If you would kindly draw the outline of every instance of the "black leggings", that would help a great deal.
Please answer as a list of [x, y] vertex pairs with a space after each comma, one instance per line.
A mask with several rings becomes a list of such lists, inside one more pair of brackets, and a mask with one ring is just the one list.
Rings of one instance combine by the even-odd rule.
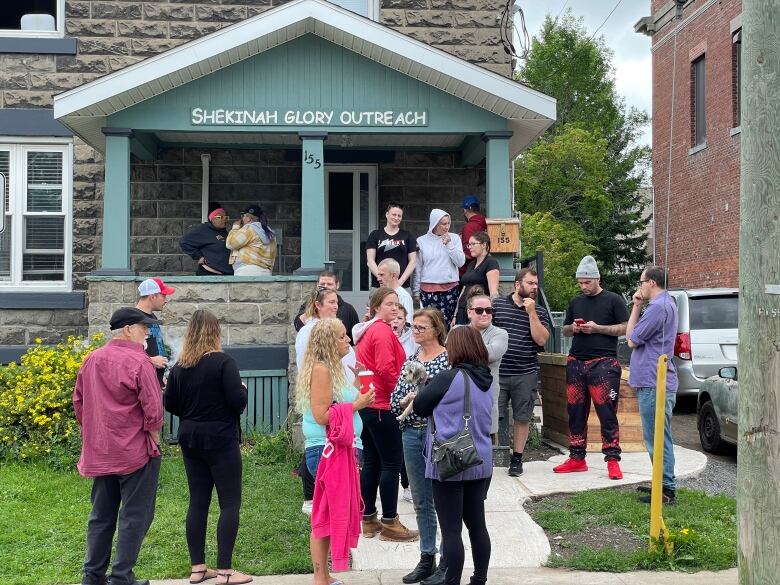
[[486, 583], [491, 550], [491, 541], [486, 527], [484, 503], [491, 478], [463, 481], [432, 481], [433, 497], [442, 536], [442, 554], [447, 560], [445, 585], [458, 585], [462, 576], [464, 560], [464, 547], [461, 535], [464, 522], [468, 530], [474, 567], [474, 574], [471, 579], [470, 584], [481, 584]]
[[378, 489], [382, 506], [382, 517], [386, 519], [396, 518], [399, 481], [399, 476], [403, 459], [401, 433], [398, 422], [389, 410], [380, 410], [373, 408], [365, 408], [359, 411], [364, 425], [361, 437], [363, 444], [363, 467], [361, 471], [361, 493], [365, 507], [364, 514], [370, 515], [376, 512], [376, 498]]
[[181, 449], [189, 487], [190, 498], [186, 522], [186, 535], [191, 564], [196, 565], [205, 563], [205, 542], [208, 513], [214, 486], [216, 489], [219, 501], [220, 513], [217, 528], [217, 569], [227, 569], [232, 567], [232, 556], [238, 530], [241, 499], [242, 460], [238, 441], [224, 449], [205, 450], [188, 448], [182, 445]]

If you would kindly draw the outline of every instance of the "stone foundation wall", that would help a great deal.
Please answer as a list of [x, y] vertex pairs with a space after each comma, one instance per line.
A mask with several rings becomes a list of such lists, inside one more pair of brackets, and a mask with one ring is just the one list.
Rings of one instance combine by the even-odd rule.
[[64, 340], [69, 336], [85, 336], [88, 331], [87, 312], [82, 310], [48, 309], [2, 309], [0, 313], [0, 346], [13, 345], [33, 345], [36, 339], [41, 339], [43, 344], [55, 344]]

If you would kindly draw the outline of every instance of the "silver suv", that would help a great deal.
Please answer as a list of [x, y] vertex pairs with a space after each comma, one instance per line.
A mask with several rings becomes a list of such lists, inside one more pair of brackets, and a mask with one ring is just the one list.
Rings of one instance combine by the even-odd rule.
[[673, 358], [679, 379], [678, 395], [696, 395], [706, 379], [711, 376], [716, 376], [721, 368], [735, 366], [737, 362], [738, 328], [738, 288], [711, 288], [701, 289], [669, 290], [677, 305], [679, 319]]

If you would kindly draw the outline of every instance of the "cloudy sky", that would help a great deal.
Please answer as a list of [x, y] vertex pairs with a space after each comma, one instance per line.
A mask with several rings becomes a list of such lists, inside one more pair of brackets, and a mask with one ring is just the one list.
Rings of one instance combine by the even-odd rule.
[[[604, 37], [606, 44], [614, 51], [613, 62], [615, 73], [616, 88], [619, 94], [625, 98], [627, 104], [642, 109], [651, 114], [651, 66], [650, 37], [634, 33], [633, 26], [640, 18], [650, 14], [650, 0], [517, 0], [515, 4], [520, 6], [525, 16], [526, 26], [530, 36], [538, 35], [546, 15], [550, 14], [555, 18], [562, 9], [569, 10], [576, 16], [583, 17], [585, 27], [591, 34], [599, 28], [597, 35]], [[648, 125], [642, 141], [650, 145], [650, 130]], [[518, 15], [515, 20], [519, 31], [520, 20]], [[607, 16], [617, 4], [617, 7], [607, 20]]]

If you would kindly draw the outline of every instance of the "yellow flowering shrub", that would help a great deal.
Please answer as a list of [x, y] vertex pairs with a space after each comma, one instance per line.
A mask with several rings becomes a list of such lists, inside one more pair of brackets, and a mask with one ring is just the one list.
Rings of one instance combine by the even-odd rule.
[[22, 460], [68, 458], [78, 454], [80, 447], [80, 435], [72, 404], [72, 397], [77, 374], [86, 356], [104, 343], [103, 334], [98, 334], [87, 340], [72, 336], [55, 346], [43, 346], [40, 339], [22, 356], [19, 363], [12, 363], [0, 368], [0, 459], [15, 459]]

